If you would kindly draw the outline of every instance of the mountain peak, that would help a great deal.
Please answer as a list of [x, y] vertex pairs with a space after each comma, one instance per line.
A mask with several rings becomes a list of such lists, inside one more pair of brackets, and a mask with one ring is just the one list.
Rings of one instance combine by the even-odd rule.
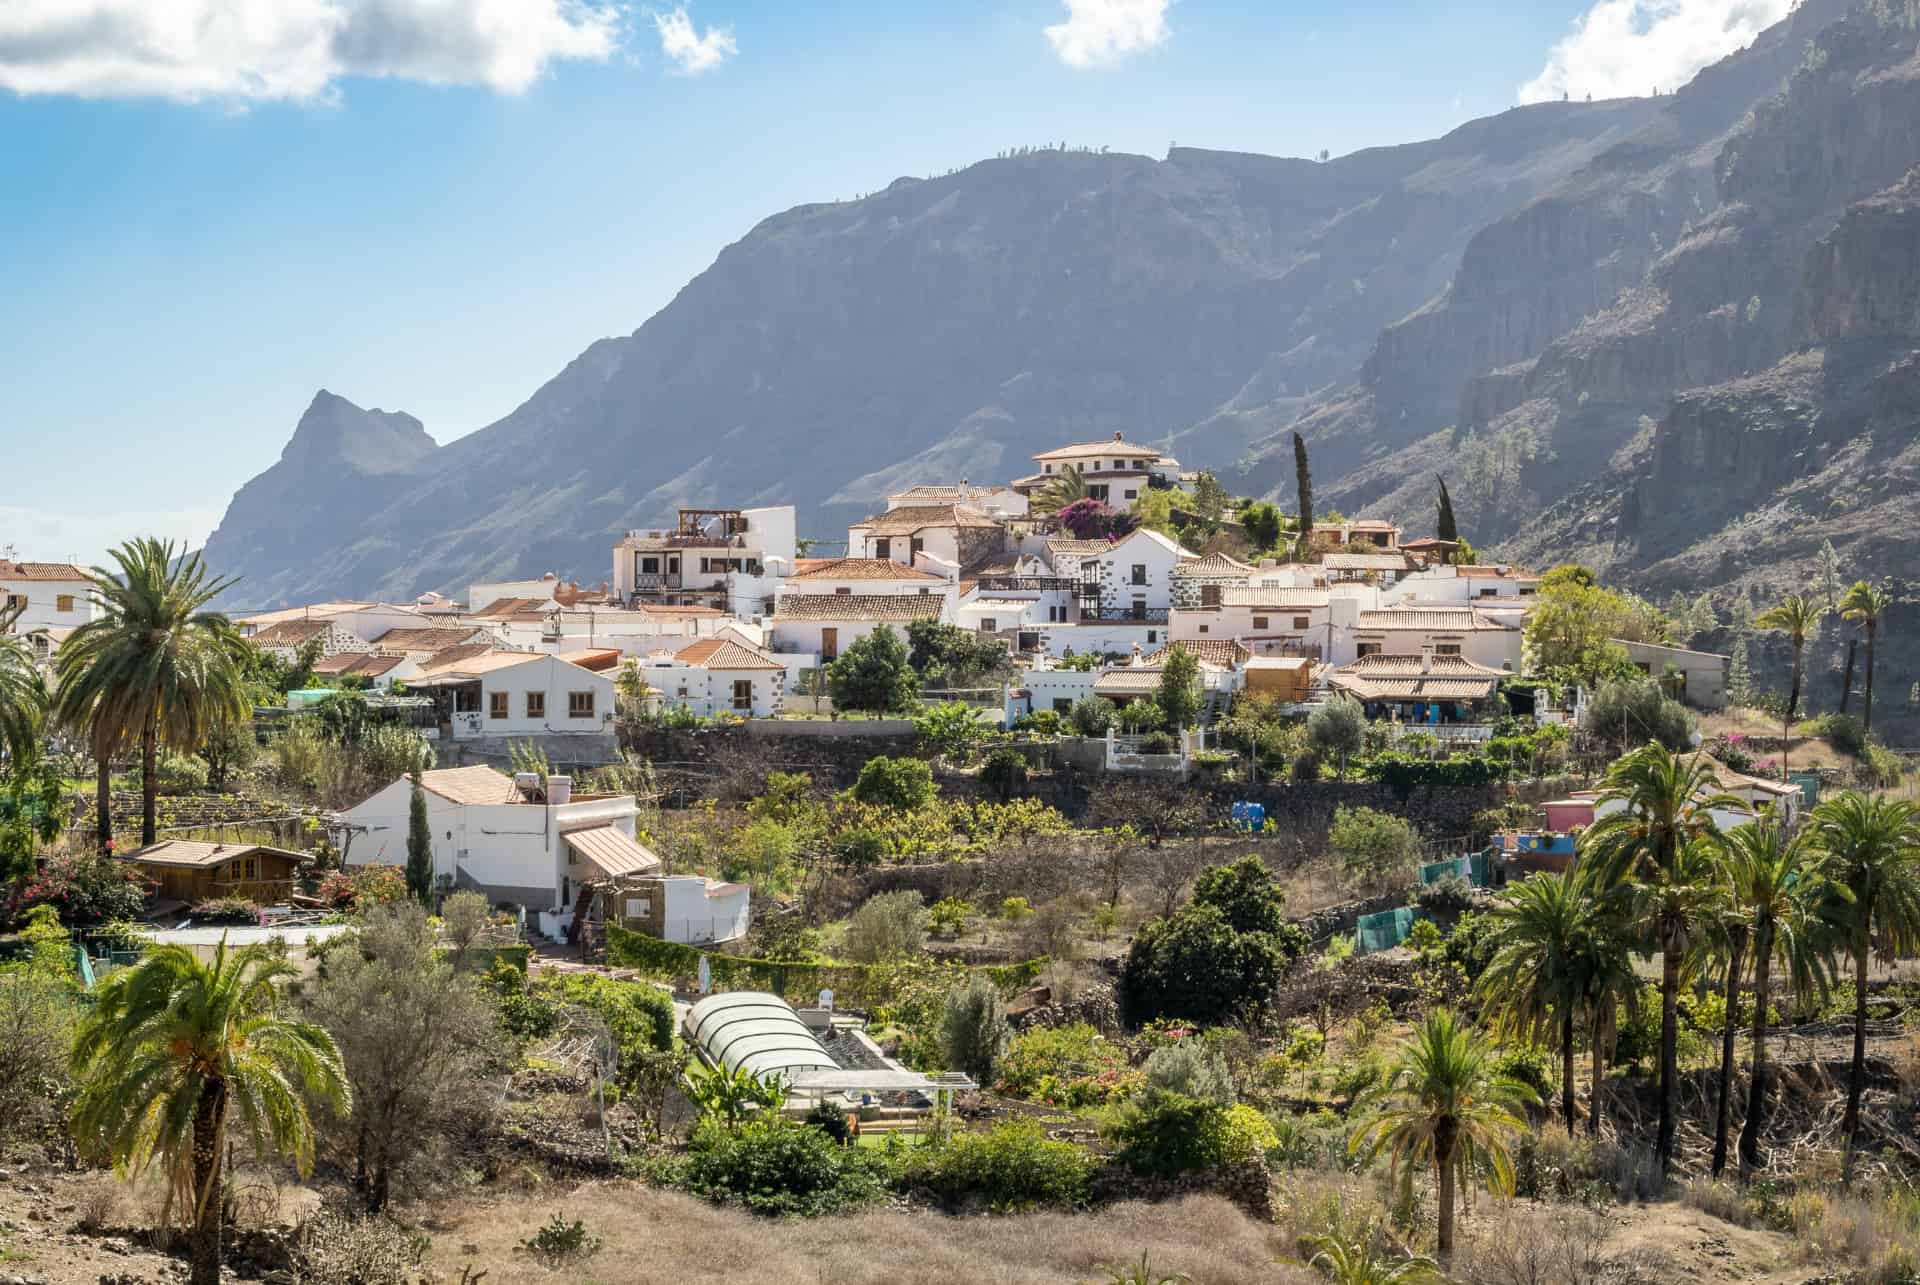
[[404, 412], [364, 408], [327, 389], [320, 388], [300, 418], [282, 454], [281, 464], [304, 467], [315, 466], [340, 467], [364, 474], [379, 474], [404, 470], [437, 449], [437, 444], [417, 418]]

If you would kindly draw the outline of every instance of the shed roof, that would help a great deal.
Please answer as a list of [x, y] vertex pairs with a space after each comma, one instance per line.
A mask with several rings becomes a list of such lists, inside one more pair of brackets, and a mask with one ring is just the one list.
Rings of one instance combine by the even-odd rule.
[[301, 619], [280, 621], [258, 630], [249, 637], [249, 641], [260, 647], [298, 646], [315, 638], [327, 635], [333, 627], [329, 619]]
[[386, 649], [402, 651], [440, 651], [459, 645], [484, 634], [485, 630], [455, 623], [437, 626], [399, 628], [388, 630], [373, 639], [372, 645]]
[[304, 859], [300, 853], [259, 844], [229, 844], [183, 840], [163, 840], [125, 854], [124, 860], [140, 864], [185, 868], [210, 868], [238, 858], [261, 854], [283, 857], [297, 863]]
[[1238, 607], [1283, 609], [1298, 608], [1314, 609], [1328, 607], [1331, 593], [1325, 589], [1269, 585], [1250, 585], [1245, 587], [1229, 586], [1222, 591], [1222, 600], [1225, 605]]
[[1335, 570], [1405, 570], [1409, 566], [1407, 557], [1399, 553], [1326, 553], [1320, 560], [1324, 567]]
[[660, 869], [663, 864], [658, 856], [613, 826], [597, 826], [563, 832], [562, 838], [568, 847], [607, 878], [611, 879], [651, 873]]
[[429, 770], [420, 774], [423, 789], [451, 802], [459, 804], [498, 804], [520, 802], [522, 797], [512, 779], [486, 765]]
[[800, 594], [780, 596], [773, 620], [778, 621], [906, 621], [938, 617], [943, 600], [936, 595], [850, 594]]

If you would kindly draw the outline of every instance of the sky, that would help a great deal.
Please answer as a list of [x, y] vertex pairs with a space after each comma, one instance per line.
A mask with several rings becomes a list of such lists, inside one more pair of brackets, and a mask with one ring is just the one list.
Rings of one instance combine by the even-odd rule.
[[1366, 4], [1265, 0], [712, 0], [650, 7], [622, 0], [0, 0], [0, 556], [97, 562], [114, 541], [148, 532], [198, 545], [242, 482], [273, 464], [316, 389], [416, 417], [443, 443], [503, 417], [598, 337], [630, 333], [762, 218], [797, 204], [856, 197], [904, 175], [934, 175], [1018, 145], [1065, 142], [1161, 156], [1170, 143], [1294, 156], [1413, 141], [1528, 101], [1669, 91], [1785, 14], [1790, 0], [1374, 0]]

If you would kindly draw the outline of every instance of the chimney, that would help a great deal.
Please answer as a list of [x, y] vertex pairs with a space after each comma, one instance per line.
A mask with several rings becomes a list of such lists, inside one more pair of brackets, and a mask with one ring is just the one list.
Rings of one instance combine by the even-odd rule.
[[1131, 655], [1129, 667], [1141, 667], [1144, 663], [1142, 648], [1140, 642], [1136, 641], [1132, 644]]
[[1429, 642], [1422, 645], [1421, 654], [1421, 672], [1426, 675], [1432, 672], [1435, 653], [1433, 644]]

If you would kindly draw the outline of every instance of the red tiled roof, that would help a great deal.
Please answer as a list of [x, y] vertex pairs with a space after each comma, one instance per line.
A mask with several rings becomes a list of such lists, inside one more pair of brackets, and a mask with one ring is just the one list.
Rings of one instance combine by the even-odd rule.
[[351, 674], [361, 674], [371, 677], [377, 677], [406, 662], [405, 656], [378, 655], [362, 652], [343, 652], [316, 661], [312, 668], [316, 675], [345, 676]]
[[483, 635], [485, 631], [469, 626], [452, 624], [444, 626], [399, 628], [386, 631], [373, 640], [372, 646], [399, 651], [441, 651], [461, 644]]
[[458, 804], [500, 804], [521, 802], [522, 796], [511, 778], [484, 764], [464, 767], [431, 770], [420, 773], [422, 789]]
[[613, 826], [598, 826], [562, 832], [562, 839], [581, 859], [611, 879], [657, 871], [662, 867], [661, 858]]
[[903, 505], [866, 519], [853, 528], [878, 536], [910, 535], [924, 529], [940, 527], [974, 528], [996, 528], [1000, 526], [999, 520], [968, 503], [925, 505]]
[[528, 598], [498, 598], [470, 615], [476, 619], [498, 619], [531, 613], [538, 613], [558, 606], [552, 599]]
[[1160, 449], [1127, 442], [1117, 433], [1111, 438], [1071, 444], [1031, 456], [1037, 462], [1112, 454], [1154, 462], [1163, 457]]
[[86, 581], [89, 574], [77, 565], [69, 563], [23, 562], [0, 559], [0, 579], [19, 581]]
[[1169, 658], [1174, 647], [1183, 648], [1201, 662], [1217, 668], [1234, 669], [1246, 663], [1252, 656], [1251, 650], [1236, 641], [1228, 639], [1208, 640], [1179, 640], [1168, 644], [1145, 659], [1148, 665], [1163, 665]]
[[1179, 563], [1171, 574], [1181, 578], [1198, 577], [1243, 578], [1253, 573], [1255, 567], [1241, 562], [1222, 552], [1217, 551], [1199, 558]]
[[1328, 681], [1363, 699], [1415, 700], [1419, 699], [1472, 700], [1488, 697], [1501, 678], [1510, 677], [1505, 671], [1489, 668], [1455, 655], [1426, 656], [1375, 653], [1328, 672]]
[[790, 579], [859, 580], [912, 579], [938, 580], [943, 578], [932, 573], [891, 559], [846, 557], [834, 559], [806, 560], [815, 564], [795, 571]]
[[1496, 621], [1467, 607], [1426, 609], [1414, 608], [1394, 608], [1362, 611], [1357, 614], [1355, 628], [1364, 631], [1402, 630], [1422, 630], [1433, 632], [1510, 631], [1516, 627]]
[[942, 599], [934, 595], [852, 594], [826, 594], [822, 595], [783, 595], [779, 600], [774, 619], [796, 621], [906, 621], [938, 617]]
[[759, 670], [784, 671], [785, 666], [763, 651], [746, 645], [732, 638], [709, 638], [699, 640], [674, 653], [676, 659], [689, 665], [715, 670]]
[[332, 627], [330, 620], [295, 620], [283, 621], [257, 631], [248, 640], [261, 647], [298, 646], [312, 639], [327, 635]]

